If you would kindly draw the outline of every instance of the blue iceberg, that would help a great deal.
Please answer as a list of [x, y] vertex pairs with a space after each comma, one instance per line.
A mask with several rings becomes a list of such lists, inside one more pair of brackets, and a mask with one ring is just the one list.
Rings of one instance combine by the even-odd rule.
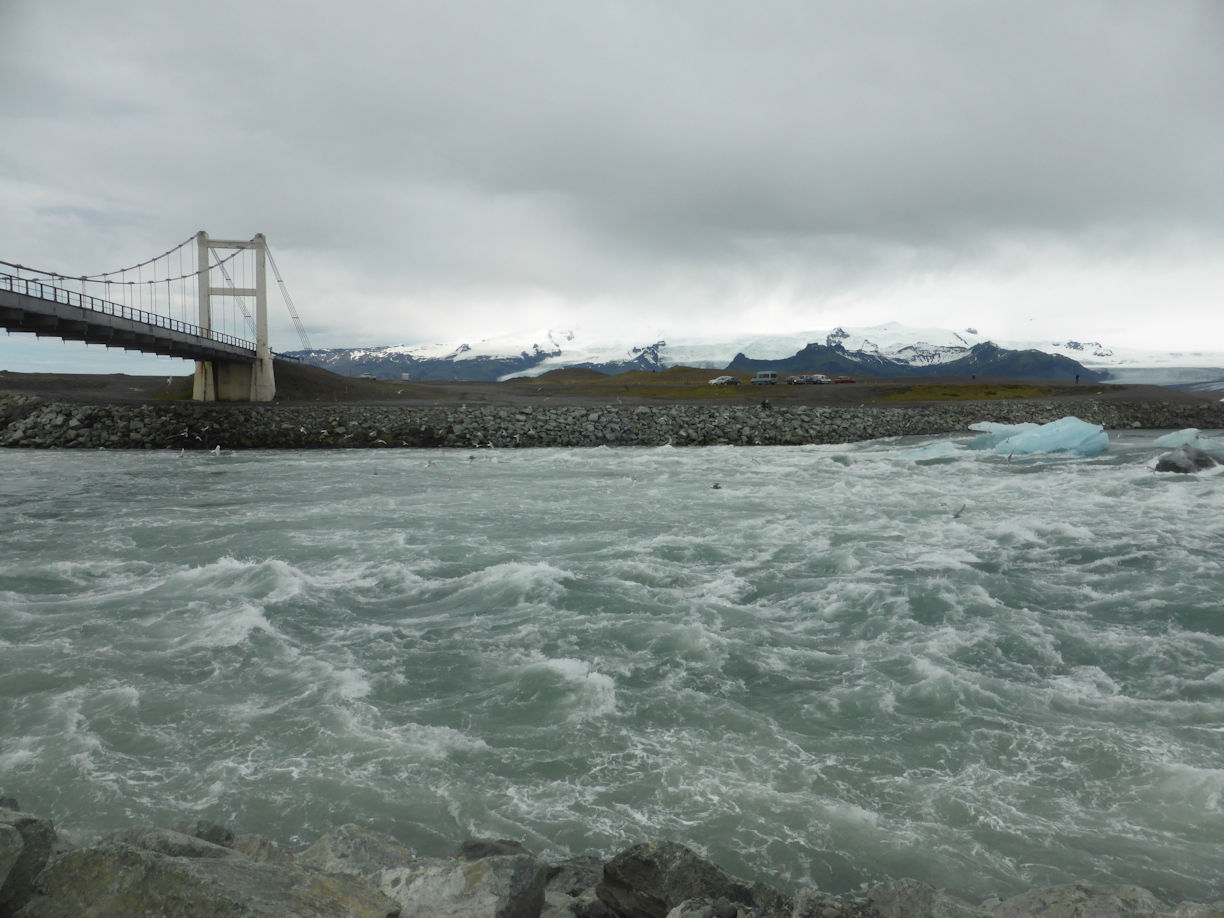
[[983, 434], [973, 440], [968, 448], [976, 450], [992, 450], [1001, 442], [1020, 433], [1038, 429], [1039, 425], [1031, 423], [1010, 424], [986, 421], [980, 421], [969, 425], [969, 429]]
[[1025, 424], [1009, 425], [990, 422], [980, 422], [970, 425], [970, 430], [981, 431], [984, 435], [973, 443], [973, 448], [990, 450], [1003, 455], [1022, 455], [1042, 453], [1068, 453], [1079, 456], [1093, 456], [1105, 451], [1109, 444], [1108, 436], [1101, 425], [1091, 424], [1073, 416], [1042, 425]]
[[1190, 428], [1160, 436], [1154, 441], [1154, 445], [1161, 448], [1174, 449], [1185, 446], [1207, 453], [1218, 459], [1224, 456], [1224, 441], [1218, 438], [1202, 436], [1198, 428]]
[[1154, 441], [1154, 445], [1165, 448], [1174, 448], [1185, 445], [1196, 445], [1199, 438], [1199, 429], [1195, 428], [1190, 428], [1160, 436]]

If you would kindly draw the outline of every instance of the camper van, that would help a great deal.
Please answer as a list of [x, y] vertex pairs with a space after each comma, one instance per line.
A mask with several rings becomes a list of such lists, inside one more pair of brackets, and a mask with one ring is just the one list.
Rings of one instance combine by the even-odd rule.
[[778, 382], [778, 376], [777, 372], [771, 371], [758, 371], [751, 380], [751, 383], [755, 385], [776, 385]]

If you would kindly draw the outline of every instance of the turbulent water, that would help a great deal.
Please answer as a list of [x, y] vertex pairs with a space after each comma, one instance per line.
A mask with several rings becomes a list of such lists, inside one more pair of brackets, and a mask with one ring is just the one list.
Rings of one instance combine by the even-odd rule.
[[1224, 467], [1191, 476], [1153, 474], [1153, 435], [1134, 433], [1095, 458], [1008, 457], [908, 440], [830, 447], [237, 453], [3, 451], [0, 460], [0, 788], [80, 842], [133, 822], [169, 825], [186, 816], [214, 819], [294, 846], [348, 821], [389, 833], [423, 854], [449, 854], [463, 837], [514, 837], [545, 858], [618, 851], [644, 840], [671, 838], [692, 845], [734, 874], [789, 889], [808, 883], [839, 893], [885, 877], [916, 876], [971, 898], [1087, 878], [1138, 883], [1175, 898], [1219, 898], [1224, 835]]

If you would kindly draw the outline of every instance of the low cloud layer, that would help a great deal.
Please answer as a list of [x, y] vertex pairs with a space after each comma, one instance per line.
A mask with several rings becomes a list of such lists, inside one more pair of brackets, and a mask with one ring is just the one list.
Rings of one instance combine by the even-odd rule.
[[0, 257], [73, 273], [100, 271], [157, 253], [200, 228], [225, 237], [267, 234], [312, 337], [327, 346], [471, 339], [538, 325], [582, 327], [635, 337], [730, 330], [765, 332], [895, 320], [913, 324], [1032, 330], [1035, 337], [1097, 333], [1172, 344], [1222, 335], [1217, 280], [1224, 265], [1224, 125], [1218, 98], [1224, 79], [1224, 8], [1213, 2], [794, 3], [592, 2], [307, 5], [286, 3], [190, 5], [9, 0], [0, 10], [7, 51], [0, 61], [0, 200]]

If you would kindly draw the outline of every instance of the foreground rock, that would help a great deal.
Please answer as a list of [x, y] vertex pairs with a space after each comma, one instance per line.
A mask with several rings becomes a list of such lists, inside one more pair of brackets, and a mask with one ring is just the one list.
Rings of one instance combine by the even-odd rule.
[[293, 865], [256, 862], [228, 848], [211, 852], [199, 846], [190, 853], [168, 854], [119, 842], [106, 842], [94, 847], [75, 850], [58, 859], [38, 878], [38, 895], [17, 914], [22, 918], [66, 918], [80, 916], [111, 918], [163, 915], [187, 918], [258, 918], [289, 915], [313, 918], [348, 916], [355, 918], [397, 918], [400, 909], [391, 899], [355, 877], [306, 869]]
[[734, 879], [684, 846], [673, 842], [653, 842], [634, 847], [618, 855], [605, 865], [603, 881], [595, 888], [598, 897], [614, 915], [630, 918], [664, 918], [675, 908], [685, 903], [687, 910], [711, 907], [729, 913], [735, 918], [739, 910], [747, 910], [746, 914], [782, 918], [790, 915], [792, 903], [778, 892], [758, 884], [748, 885]]
[[300, 856], [299, 862], [329, 871], [362, 877], [400, 905], [403, 918], [538, 918], [543, 908], [546, 868], [516, 842], [468, 842], [455, 859], [419, 858], [398, 843], [351, 824], [332, 831]]
[[47, 821], [17, 811], [16, 802], [0, 796], [0, 918], [364, 918], [808, 918], [1192, 918], [1224, 918], [1224, 903], [1166, 905], [1140, 887], [1073, 884], [972, 904], [922, 882], [905, 879], [878, 884], [859, 896], [836, 896], [808, 887], [789, 897], [769, 887], [737, 880], [687, 847], [671, 841], [637, 845], [606, 861], [586, 856], [548, 867], [515, 841], [470, 841], [452, 858], [421, 857], [394, 840], [354, 825], [342, 825], [296, 856], [260, 836], [238, 835], [216, 823], [185, 821], [177, 829], [131, 828], [115, 832], [89, 847], [58, 851], [54, 829]]
[[17, 802], [9, 797], [0, 800], [0, 918], [13, 914], [27, 902], [33, 894], [36, 878], [50, 861], [54, 853], [57, 840], [55, 831], [50, 822], [20, 811]]
[[1213, 467], [1217, 464], [1214, 458], [1201, 449], [1191, 445], [1185, 444], [1158, 458], [1155, 470], [1159, 472], [1171, 472], [1189, 474]]

